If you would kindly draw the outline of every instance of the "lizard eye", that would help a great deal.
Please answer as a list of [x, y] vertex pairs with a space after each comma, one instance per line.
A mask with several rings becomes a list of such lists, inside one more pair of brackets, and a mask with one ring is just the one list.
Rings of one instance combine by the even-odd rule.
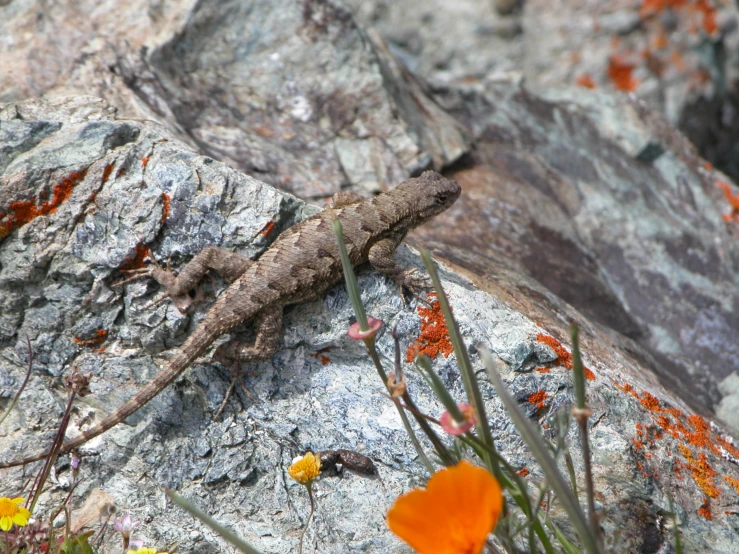
[[449, 196], [447, 193], [439, 193], [441, 194], [437, 194], [436, 198], [437, 202], [441, 204], [446, 203], [447, 200]]

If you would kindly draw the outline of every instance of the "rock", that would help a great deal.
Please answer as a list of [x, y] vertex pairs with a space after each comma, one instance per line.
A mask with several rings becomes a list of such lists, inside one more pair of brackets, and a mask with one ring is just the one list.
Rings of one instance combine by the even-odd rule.
[[721, 399], [716, 410], [716, 416], [720, 419], [735, 431], [739, 431], [739, 393], [734, 393], [728, 395]]
[[739, 393], [739, 374], [735, 371], [729, 375], [718, 384], [718, 389], [722, 396], [727, 396]]
[[[18, 219], [12, 210], [1, 220], [7, 233], [0, 245], [0, 286], [5, 317], [0, 382], [20, 384], [28, 359], [24, 336], [31, 338], [35, 371], [20, 404], [3, 425], [0, 446], [6, 460], [44, 447], [53, 434], [66, 394], [50, 377], [73, 366], [93, 375], [92, 394], [77, 401], [70, 434], [101, 418], [152, 377], [168, 351], [180, 344], [204, 314], [182, 317], [169, 303], [149, 307], [160, 287], [144, 279], [117, 288], [121, 267], [135, 267], [145, 255], [179, 264], [207, 244], [217, 244], [254, 257], [267, 246], [278, 231], [315, 210], [206, 156], [197, 155], [150, 123], [112, 119], [82, 121], [63, 114], [78, 113], [83, 101], [72, 97], [68, 111], [60, 101], [49, 107], [50, 121], [44, 121], [44, 100], [5, 107], [5, 113], [34, 113], [38, 120], [4, 120], [0, 129], [15, 136], [17, 146], [0, 177], [3, 197], [26, 203], [31, 219]], [[362, 347], [345, 336], [353, 312], [343, 286], [337, 286], [324, 297], [287, 310], [279, 352], [242, 381], [260, 401], [256, 404], [237, 387], [223, 421], [210, 421], [230, 382], [230, 374], [207, 358], [199, 361], [138, 414], [85, 446], [81, 482], [74, 493], [83, 498], [103, 482], [119, 509], [148, 522], [139, 534], [160, 547], [177, 543], [183, 551], [215, 552], [224, 548], [220, 539], [180, 511], [162, 504], [158, 485], [172, 487], [259, 548], [271, 552], [294, 552], [309, 507], [303, 488], [287, 479], [285, 471], [295, 454], [339, 448], [357, 450], [373, 459], [379, 470], [378, 480], [345, 473], [341, 479], [323, 478], [315, 485], [320, 512], [307, 533], [307, 546], [318, 551], [365, 549], [388, 552], [399, 543], [386, 529], [383, 514], [392, 501], [422, 475], [422, 469]], [[442, 267], [443, 281], [467, 344], [485, 343], [508, 365], [503, 378], [531, 417], [553, 426], [554, 411], [568, 408], [572, 392], [563, 322], [571, 318], [581, 323], [584, 360], [592, 371], [589, 396], [594, 415], [591, 431], [595, 480], [607, 533], [619, 532], [628, 545], [669, 545], [673, 534], [659, 523], [671, 495], [681, 510], [681, 530], [686, 551], [730, 552], [734, 541], [725, 508], [738, 498], [730, 483], [739, 451], [728, 438], [660, 385], [644, 362], [643, 349], [577, 312], [512, 265], [503, 265], [492, 281], [461, 270], [467, 277]], [[369, 313], [402, 330], [404, 351], [425, 325], [414, 308], [403, 308], [393, 284], [372, 271], [362, 270], [358, 281]], [[528, 468], [534, 481], [542, 477], [484, 377], [481, 384], [497, 448], [518, 466]], [[410, 388], [421, 411], [437, 416], [442, 409], [421, 379], [411, 372]], [[458, 399], [463, 389], [453, 356], [438, 355], [433, 365]], [[377, 342], [384, 359], [393, 359], [392, 338], [384, 332]], [[577, 472], [583, 471], [575, 432], [569, 432]], [[48, 491], [37, 509], [48, 508], [63, 491]], [[5, 483], [23, 482], [21, 469], [4, 472]], [[401, 259], [418, 267], [415, 253], [402, 248]], [[56, 473], [63, 481], [70, 468], [61, 461]], [[550, 514], [562, 524], [562, 514], [555, 504]], [[711, 477], [696, 473], [710, 463]]]
[[633, 93], [682, 129], [712, 163], [736, 179], [739, 174], [736, 140], [739, 119], [732, 115], [737, 112], [737, 56], [739, 8], [731, 2], [633, 2], [629, 1], [527, 0], [516, 15], [502, 17], [496, 13], [493, 2], [482, 0], [457, 1], [429, 0], [421, 6], [413, 0], [345, 0], [362, 23], [374, 26], [416, 73], [442, 85], [477, 79], [484, 80], [501, 72], [521, 71], [530, 90], [543, 92], [552, 87], [577, 85]]
[[[331, 2], [232, 4], [226, 1], [177, 6], [82, 3], [73, 14], [53, 2], [39, 15], [30, 1], [16, 0], [2, 24], [3, 100], [0, 110], [0, 396], [5, 407], [27, 370], [26, 333], [33, 343], [34, 373], [19, 405], [0, 429], [2, 460], [48, 446], [67, 396], [57, 379], [74, 367], [93, 374], [92, 394], [77, 400], [70, 434], [101, 419], [148, 381], [204, 314], [182, 317], [168, 302], [150, 307], [160, 288], [144, 279], [117, 288], [121, 268], [138, 266], [148, 254], [179, 267], [204, 246], [215, 244], [255, 257], [285, 228], [317, 209], [263, 183], [277, 184], [314, 200], [346, 185], [363, 191], [390, 186], [420, 168], [447, 166], [465, 190], [454, 209], [413, 237], [447, 259], [441, 273], [468, 347], [484, 342], [507, 364], [504, 378], [523, 408], [554, 442], [555, 412], [568, 409], [572, 396], [566, 325], [580, 324], [585, 362], [592, 372], [589, 391], [595, 483], [606, 532], [623, 536], [622, 551], [665, 552], [673, 542], [668, 498], [675, 500], [685, 551], [734, 552], [738, 446], [711, 420], [719, 381], [736, 369], [736, 190], [726, 176], [707, 166], [685, 139], [642, 102], [574, 89], [531, 92], [520, 75], [487, 74], [516, 64], [490, 61], [502, 24], [489, 1], [466, 36], [467, 21], [424, 6], [405, 19], [420, 34], [403, 49], [356, 25], [348, 11]], [[287, 310], [279, 352], [242, 381], [260, 401], [255, 404], [238, 386], [222, 421], [210, 421], [232, 377], [206, 355], [142, 411], [88, 445], [75, 501], [104, 486], [119, 508], [148, 523], [139, 535], [164, 549], [178, 542], [182, 551], [219, 552], [226, 547], [213, 533], [163, 501], [157, 487], [170, 485], [265, 552], [293, 552], [310, 506], [303, 489], [285, 477], [291, 458], [308, 450], [348, 448], [371, 456], [380, 470], [377, 480], [348, 473], [316, 483], [319, 511], [307, 533], [307, 551], [390, 551], [401, 547], [385, 528], [384, 511], [399, 494], [422, 481], [423, 471], [362, 347], [345, 337], [352, 309], [341, 285], [322, 298]], [[364, 269], [358, 275], [368, 312], [401, 330], [404, 351], [426, 326], [414, 307], [403, 308], [392, 283]], [[473, 352], [498, 449], [539, 482], [542, 476], [501, 407]], [[421, 70], [432, 45], [433, 89], [396, 62], [417, 47]], [[62, 460], [39, 511], [64, 499], [71, 472]], [[463, 397], [455, 360], [439, 354], [433, 364], [457, 399]], [[411, 393], [422, 411], [438, 418], [441, 409], [419, 377], [411, 373]], [[393, 342], [386, 331], [377, 341], [383, 357], [393, 359]], [[3, 471], [3, 482], [20, 487], [29, 473]], [[576, 434], [567, 435], [579, 476], [583, 472]], [[470, 80], [450, 52], [480, 70]], [[413, 250], [399, 252], [406, 263], [419, 265]], [[555, 502], [550, 513], [561, 524], [563, 515]], [[473, 4], [445, 3], [461, 13]], [[449, 29], [428, 41], [427, 29]], [[213, 296], [225, 285], [218, 279], [211, 286]], [[222, 161], [259, 176], [249, 178]]]
[[[550, 90], [546, 95], [534, 95], [517, 81], [500, 79], [449, 88], [445, 104], [469, 124], [477, 140], [477, 150], [462, 169], [453, 172], [465, 191], [455, 208], [441, 217], [435, 227], [420, 231], [425, 240], [438, 244], [437, 253], [482, 276], [500, 281], [501, 263], [517, 276], [523, 272], [591, 319], [629, 339], [621, 347], [631, 351], [639, 344], [643, 362], [652, 368], [665, 385], [706, 415], [720, 399], [717, 386], [727, 375], [738, 369], [739, 320], [733, 307], [739, 305], [737, 227], [733, 220], [724, 221], [731, 209], [721, 188], [727, 177], [705, 165], [691, 144], [664, 120], [637, 101], [596, 92], [585, 93], [572, 88]], [[664, 152], [657, 158], [643, 154], [648, 150]]]
[[[35, 1], [14, 1], [12, 16], [4, 22], [6, 45], [21, 41], [25, 47], [0, 49], [0, 60], [6, 70], [0, 78], [1, 101], [17, 101], [36, 96], [96, 94], [119, 108], [123, 117], [155, 120], [168, 127], [168, 133], [202, 152], [305, 198], [324, 198], [348, 186], [369, 192], [379, 191], [430, 166], [438, 169], [455, 161], [469, 149], [464, 131], [436, 105], [421, 85], [398, 65], [377, 36], [371, 41], [343, 6], [329, 1], [297, 3], [286, 0], [253, 2], [247, 5], [226, 0], [164, 11], [155, 3], [146, 9], [139, 4], [78, 4], [75, 11], [56, 5], [33, 19]], [[81, 12], [86, 12], [86, 26], [77, 25]]]

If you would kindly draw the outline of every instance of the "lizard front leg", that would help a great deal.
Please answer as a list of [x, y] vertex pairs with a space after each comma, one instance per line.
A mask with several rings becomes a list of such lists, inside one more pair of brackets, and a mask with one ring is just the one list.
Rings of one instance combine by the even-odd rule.
[[[251, 342], [232, 340], [221, 345], [215, 351], [214, 358], [228, 368], [233, 376], [233, 380], [219, 408], [213, 418], [218, 418], [241, 375], [240, 364], [253, 363], [270, 359], [276, 351], [279, 342], [283, 313], [283, 308], [280, 304], [263, 309], [254, 319], [255, 340]], [[242, 385], [243, 390], [250, 398], [254, 399], [250, 392]]]
[[422, 292], [430, 288], [430, 284], [427, 278], [419, 274], [418, 270], [414, 269], [406, 269], [398, 266], [393, 257], [394, 253], [402, 239], [401, 237], [389, 237], [380, 240], [370, 247], [368, 254], [368, 260], [373, 268], [393, 279], [400, 288], [401, 298], [405, 304], [405, 300], [404, 289], [408, 289], [411, 293], [422, 301], [427, 302], [422, 294]]
[[187, 313], [193, 305], [197, 304], [202, 298], [199, 284], [203, 277], [209, 269], [213, 269], [229, 282], [233, 282], [244, 273], [253, 262], [250, 258], [215, 246], [210, 246], [205, 248], [183, 267], [179, 274], [175, 276], [168, 268], [164, 269], [155, 263], [150, 267], [145, 269], [141, 274], [150, 276], [160, 283], [165, 289], [166, 294], [170, 298], [181, 313]]

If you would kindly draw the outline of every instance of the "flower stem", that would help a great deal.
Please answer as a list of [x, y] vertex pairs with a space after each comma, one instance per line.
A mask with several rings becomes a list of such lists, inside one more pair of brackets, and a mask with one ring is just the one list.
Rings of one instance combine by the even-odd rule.
[[[434, 466], [426, 455], [411, 426], [408, 418], [398, 399], [396, 398], [391, 398], [394, 403], [408, 435], [420, 459], [431, 476], [435, 471]], [[370, 356], [386, 389], [387, 387], [388, 377], [382, 365], [373, 340], [365, 342]], [[404, 398], [408, 395], [406, 391]], [[419, 417], [415, 419], [419, 422]]]
[[572, 342], [573, 376], [577, 409], [573, 411], [581, 436], [581, 440], [588, 508], [589, 521], [593, 535], [600, 546], [602, 541], [598, 519], [595, 509], [591, 457], [588, 433], [588, 421], [590, 410], [585, 401], [585, 387], [584, 368], [579, 347], [579, 328], [573, 324], [570, 329]]
[[0, 418], [0, 425], [15, 407], [19, 399], [27, 384], [31, 374], [33, 365], [33, 352], [28, 335], [26, 335], [26, 341], [29, 352], [29, 358], [28, 369], [21, 385], [10, 404]]
[[301, 534], [299, 544], [299, 554], [302, 554], [303, 548], [303, 542], [305, 534], [312, 519], [315, 509], [315, 503], [314, 498], [312, 492], [312, 483], [309, 483], [306, 487], [308, 491], [311, 507], [311, 509], [305, 525]]

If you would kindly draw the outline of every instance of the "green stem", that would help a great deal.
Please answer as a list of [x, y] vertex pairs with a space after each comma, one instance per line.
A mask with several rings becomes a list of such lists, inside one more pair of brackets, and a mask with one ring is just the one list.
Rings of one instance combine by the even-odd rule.
[[299, 554], [302, 554], [304, 537], [315, 511], [315, 505], [314, 498], [312, 492], [312, 483], [308, 483], [306, 487], [308, 491], [310, 501], [311, 509], [305, 525], [301, 534], [299, 544]]
[[[391, 396], [394, 404], [400, 416], [407, 433], [419, 457], [431, 476], [435, 472], [435, 468], [426, 455], [411, 426], [405, 411], [400, 405], [399, 400]], [[374, 344], [374, 339], [364, 341], [368, 348], [368, 352], [386, 389], [388, 388], [388, 377], [382, 365], [378, 354]], [[414, 415], [414, 418], [419, 422], [419, 418]], [[391, 390], [387, 390], [391, 395]]]

